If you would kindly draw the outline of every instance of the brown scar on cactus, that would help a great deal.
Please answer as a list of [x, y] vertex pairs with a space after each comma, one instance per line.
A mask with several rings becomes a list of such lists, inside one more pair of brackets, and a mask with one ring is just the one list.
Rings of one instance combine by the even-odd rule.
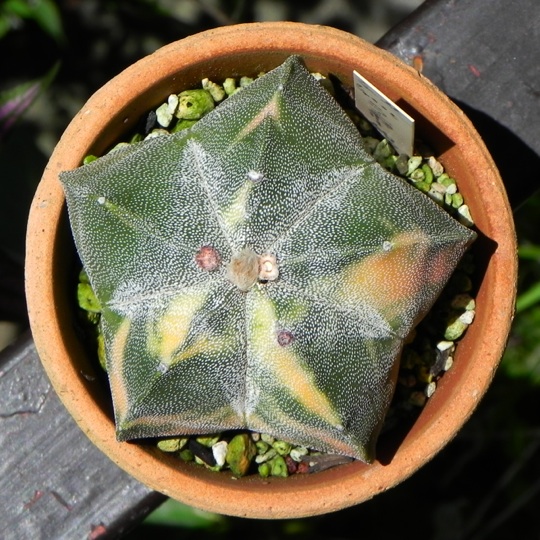
[[291, 331], [287, 330], [280, 330], [277, 335], [277, 339], [278, 343], [280, 346], [285, 347], [291, 344], [294, 340], [294, 336]]
[[217, 250], [211, 246], [206, 245], [200, 248], [197, 252], [195, 256], [195, 261], [198, 266], [202, 269], [210, 272], [216, 270], [221, 263], [221, 257]]

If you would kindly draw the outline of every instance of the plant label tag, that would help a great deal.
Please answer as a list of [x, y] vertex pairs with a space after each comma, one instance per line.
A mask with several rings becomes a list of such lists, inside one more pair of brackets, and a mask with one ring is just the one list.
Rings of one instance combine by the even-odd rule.
[[412, 156], [413, 152], [415, 120], [404, 111], [359, 73], [355, 71], [353, 72], [354, 82], [355, 106], [381, 133], [391, 144], [398, 153]]

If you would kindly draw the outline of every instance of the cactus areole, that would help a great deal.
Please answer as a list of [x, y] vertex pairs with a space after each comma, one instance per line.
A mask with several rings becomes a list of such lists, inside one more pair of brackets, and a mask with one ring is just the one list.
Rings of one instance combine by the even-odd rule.
[[250, 429], [323, 451], [339, 453], [370, 462], [375, 458], [375, 443], [392, 397], [399, 359], [405, 339], [434, 302], [475, 234], [457, 222], [426, 196], [385, 170], [366, 152], [359, 132], [332, 96], [309, 73], [295, 55], [230, 98], [189, 129], [122, 148], [78, 169], [61, 174], [76, 246], [103, 310], [101, 318], [118, 440]]

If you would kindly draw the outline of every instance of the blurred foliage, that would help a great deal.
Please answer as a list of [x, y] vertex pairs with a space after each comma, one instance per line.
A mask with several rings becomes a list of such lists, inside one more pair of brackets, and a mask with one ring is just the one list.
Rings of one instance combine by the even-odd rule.
[[25, 20], [31, 20], [36, 22], [41, 28], [45, 32], [60, 43], [64, 40], [64, 34], [58, 8], [53, 0], [5, 0], [0, 6], [0, 39], [4, 36], [11, 30], [15, 30], [19, 28], [23, 25]]
[[20, 84], [10, 89], [0, 92], [0, 138], [5, 135], [18, 119], [31, 105], [35, 100], [47, 87], [54, 78], [60, 65], [55, 64], [44, 77], [36, 80]]
[[[325, 516], [285, 521], [247, 520], [206, 513], [169, 501], [149, 516], [145, 523], [126, 537], [133, 540], [153, 535], [170, 538], [232, 538], [242, 535], [256, 535], [258, 539], [291, 538], [350, 539], [368, 535], [389, 538], [408, 536], [429, 540], [540, 538], [540, 516], [537, 510], [540, 497], [540, 196], [535, 196], [515, 214], [520, 247], [520, 265], [518, 310], [508, 348], [492, 387], [469, 422], [452, 443], [408, 481], [362, 505]], [[284, 19], [331, 25], [374, 40], [411, 10], [419, 0], [210, 0], [0, 0], [0, 92], [10, 92], [18, 86], [40, 80], [59, 61], [61, 66], [47, 90], [18, 119], [0, 145], [0, 161], [3, 195], [0, 199], [0, 251], [2, 270], [14, 261], [13, 272], [17, 282], [9, 280], [9, 299], [15, 304], [14, 290], [22, 294], [22, 270], [26, 216], [30, 201], [50, 153], [69, 120], [95, 90], [128, 65], [166, 43], [198, 31], [235, 22]], [[3, 287], [0, 296], [8, 298]]]
[[540, 385], [540, 230], [539, 226], [540, 206], [540, 195], [535, 195], [515, 214], [518, 237], [520, 244], [519, 252], [520, 264], [518, 287], [518, 296], [516, 306], [516, 316], [507, 349], [500, 368], [510, 377], [527, 380], [531, 385]]

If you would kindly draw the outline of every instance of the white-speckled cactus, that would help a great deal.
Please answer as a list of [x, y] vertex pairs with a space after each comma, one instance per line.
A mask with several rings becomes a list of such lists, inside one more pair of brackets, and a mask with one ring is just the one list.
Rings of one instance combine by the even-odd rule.
[[337, 103], [304, 68], [298, 57], [294, 57], [228, 99], [190, 129], [123, 148], [77, 170], [61, 174], [77, 248], [103, 310], [101, 319], [119, 440], [215, 432], [244, 427], [317, 449], [344, 454], [369, 462], [394, 389], [398, 361], [404, 340], [435, 300], [474, 235], [422, 194], [382, 168], [365, 152], [360, 135]]

